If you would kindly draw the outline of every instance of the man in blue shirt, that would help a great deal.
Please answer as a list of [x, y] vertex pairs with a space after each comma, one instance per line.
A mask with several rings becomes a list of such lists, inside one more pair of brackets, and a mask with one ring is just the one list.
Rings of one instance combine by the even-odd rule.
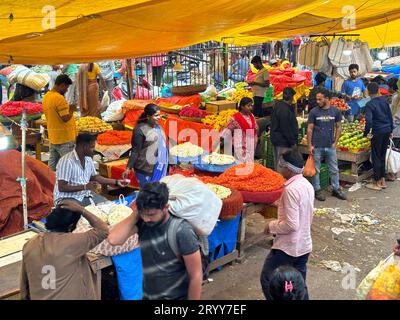
[[366, 185], [367, 188], [378, 191], [387, 187], [385, 180], [385, 173], [386, 155], [389, 139], [393, 137], [392, 133], [394, 128], [393, 119], [387, 96], [379, 96], [379, 84], [372, 82], [368, 86], [368, 92], [371, 97], [371, 101], [366, 104], [366, 123], [364, 136], [368, 135], [372, 128], [371, 153], [372, 163], [373, 165], [374, 179], [373, 183]]
[[341, 123], [342, 117], [339, 110], [330, 106], [331, 93], [326, 88], [321, 88], [316, 97], [318, 107], [311, 110], [308, 119], [308, 127], [307, 132], [309, 153], [313, 155], [314, 164], [316, 169], [316, 175], [312, 178], [312, 182], [315, 192], [315, 198], [320, 201], [325, 201], [325, 196], [320, 186], [320, 178], [319, 180], [321, 160], [325, 160], [329, 168], [332, 190], [332, 195], [342, 200], [346, 200], [346, 196], [340, 188], [338, 163], [336, 151], [336, 147], [341, 134]]
[[365, 93], [366, 89], [364, 83], [361, 78], [358, 78], [359, 72], [359, 66], [356, 64], [351, 64], [349, 67], [350, 79], [348, 79], [342, 84], [341, 92], [346, 95], [346, 103], [350, 106], [351, 110], [351, 115], [356, 116], [360, 113], [360, 107], [358, 101], [365, 97]]
[[233, 71], [231, 75], [231, 78], [236, 81], [244, 81], [247, 75], [248, 71], [250, 67], [250, 62], [248, 58], [245, 54], [242, 54], [238, 60], [232, 65]]

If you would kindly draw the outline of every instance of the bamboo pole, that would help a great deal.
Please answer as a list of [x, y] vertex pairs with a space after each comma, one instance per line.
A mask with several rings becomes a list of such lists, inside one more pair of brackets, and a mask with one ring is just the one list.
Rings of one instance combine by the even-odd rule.
[[21, 125], [22, 137], [21, 148], [22, 146], [21, 154], [22, 152], [21, 161], [21, 178], [17, 179], [21, 182], [22, 195], [23, 211], [24, 229], [28, 229], [28, 218], [27, 203], [27, 199], [25, 171], [25, 163], [26, 141], [26, 135], [27, 127], [26, 114], [26, 110], [23, 110], [22, 114]]
[[127, 81], [128, 96], [131, 101], [133, 98], [133, 90], [132, 86], [133, 86], [132, 76], [131, 59], [127, 59], [126, 62], [127, 68], [126, 66], [127, 78], [126, 77]]

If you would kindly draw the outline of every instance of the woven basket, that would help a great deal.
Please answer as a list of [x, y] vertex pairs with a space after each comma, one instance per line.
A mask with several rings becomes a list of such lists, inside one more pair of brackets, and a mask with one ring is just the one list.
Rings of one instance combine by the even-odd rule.
[[169, 107], [163, 106], [159, 106], [161, 111], [172, 114], [179, 114], [181, 111], [181, 109], [167, 108]]
[[202, 118], [187, 117], [181, 116], [179, 117], [183, 120], [194, 122], [201, 123], [202, 123]]
[[183, 96], [188, 96], [193, 95], [198, 93], [203, 92], [207, 89], [207, 85], [206, 84], [203, 84], [199, 85], [193, 85], [172, 87], [170, 92], [174, 95]]

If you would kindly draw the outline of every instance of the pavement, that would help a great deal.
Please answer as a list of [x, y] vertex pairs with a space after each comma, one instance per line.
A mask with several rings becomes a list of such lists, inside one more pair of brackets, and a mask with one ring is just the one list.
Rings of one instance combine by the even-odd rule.
[[[308, 265], [307, 284], [311, 300], [352, 300], [356, 298], [356, 288], [365, 276], [382, 260], [389, 256], [396, 241], [400, 236], [400, 215], [398, 200], [400, 181], [388, 182], [387, 190], [377, 191], [369, 190], [364, 187], [354, 192], [348, 192], [348, 201], [342, 201], [331, 197], [327, 191], [327, 200], [323, 202], [315, 201], [316, 210], [312, 227], [313, 249]], [[211, 281], [203, 286], [202, 299], [243, 300], [253, 300], [264, 299], [259, 280], [264, 260], [270, 249], [271, 243], [265, 240], [247, 249], [245, 258], [242, 262], [224, 266], [221, 271], [215, 271], [210, 274]], [[249, 219], [248, 228], [249, 234], [262, 231], [265, 225], [265, 221], [258, 213]]]

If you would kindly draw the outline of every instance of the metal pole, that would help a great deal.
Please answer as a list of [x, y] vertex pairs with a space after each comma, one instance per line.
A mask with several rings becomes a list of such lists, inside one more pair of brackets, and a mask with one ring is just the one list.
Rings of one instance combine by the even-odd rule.
[[24, 225], [24, 229], [28, 229], [28, 221], [27, 200], [26, 184], [25, 171], [25, 163], [26, 141], [26, 133], [27, 127], [26, 114], [26, 110], [23, 110], [22, 114], [21, 125], [22, 137], [22, 141], [21, 145], [22, 149], [21, 154], [22, 152], [21, 169], [22, 167], [21, 174], [21, 178], [19, 178], [19, 180], [21, 184], [22, 193], [23, 211]]
[[229, 53], [228, 48], [229, 50], [229, 45], [226, 43], [224, 43], [223, 50], [224, 64], [223, 68], [224, 74], [224, 81], [228, 81], [228, 75], [229, 57]]
[[132, 77], [131, 59], [127, 59], [126, 62], [127, 82], [128, 96], [131, 101], [133, 98], [133, 92], [132, 84], [133, 86]]

